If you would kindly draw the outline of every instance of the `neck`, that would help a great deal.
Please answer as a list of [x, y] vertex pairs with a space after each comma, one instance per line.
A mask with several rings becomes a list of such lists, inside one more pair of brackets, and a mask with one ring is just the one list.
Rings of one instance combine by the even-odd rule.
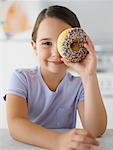
[[52, 73], [45, 70], [42, 70], [41, 68], [41, 74], [43, 79], [48, 87], [51, 91], [56, 91], [57, 88], [60, 83], [63, 79], [66, 73], [67, 72], [59, 73]]

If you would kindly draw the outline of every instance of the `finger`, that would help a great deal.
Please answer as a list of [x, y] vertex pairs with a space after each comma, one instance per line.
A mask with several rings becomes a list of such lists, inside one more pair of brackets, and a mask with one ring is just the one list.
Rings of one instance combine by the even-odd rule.
[[94, 46], [92, 41], [91, 40], [87, 34], [86, 40], [88, 44], [91, 48], [93, 50], [94, 50]]
[[80, 144], [79, 148], [76, 150], [94, 150], [92, 145], [90, 144]]
[[88, 135], [88, 132], [84, 129], [75, 129], [75, 133], [78, 134], [84, 135]]
[[[88, 44], [84, 44], [84, 47], [88, 50], [89, 54], [94, 55], [92, 56], [96, 56], [96, 55], [95, 51], [90, 48]], [[88, 56], [89, 56], [89, 55], [88, 54]]]
[[76, 134], [80, 135], [84, 135], [88, 136], [92, 138], [96, 138], [94, 136], [89, 133], [89, 132], [84, 129], [74, 129]]
[[78, 142], [73, 142], [73, 140], [70, 144], [70, 148], [73, 149], [77, 150], [80, 146], [80, 143]]
[[90, 53], [94, 53], [94, 51], [89, 45], [85, 43], [84, 46], [88, 51]]
[[74, 136], [73, 137], [73, 141], [82, 143], [86, 144], [90, 144], [98, 146], [99, 144], [99, 143], [95, 138], [87, 137], [89, 136], [80, 135], [76, 135]]
[[78, 142], [71, 142], [70, 145], [69, 149], [70, 148], [73, 150], [91, 150], [93, 147], [93, 145], [89, 144], [85, 144]]

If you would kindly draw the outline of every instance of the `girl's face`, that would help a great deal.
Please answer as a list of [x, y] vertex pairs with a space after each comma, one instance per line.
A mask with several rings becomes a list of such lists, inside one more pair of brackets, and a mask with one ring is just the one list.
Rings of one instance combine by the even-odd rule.
[[56, 18], [52, 18], [48, 17], [49, 18], [45, 18], [40, 24], [37, 33], [37, 37], [36, 46], [35, 44], [36, 49], [35, 49], [38, 56], [39, 62], [42, 70], [44, 70], [48, 71], [52, 73], [64, 73], [66, 71], [67, 67], [61, 60], [61, 57], [58, 52], [57, 47], [57, 39], [60, 33], [64, 30], [71, 27], [71, 26], [67, 24], [61, 20]]

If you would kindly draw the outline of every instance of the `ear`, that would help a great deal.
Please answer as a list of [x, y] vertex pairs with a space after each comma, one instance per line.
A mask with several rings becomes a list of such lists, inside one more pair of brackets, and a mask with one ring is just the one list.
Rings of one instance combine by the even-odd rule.
[[31, 44], [34, 50], [36, 50], [36, 41], [35, 43], [32, 39], [31, 42]]

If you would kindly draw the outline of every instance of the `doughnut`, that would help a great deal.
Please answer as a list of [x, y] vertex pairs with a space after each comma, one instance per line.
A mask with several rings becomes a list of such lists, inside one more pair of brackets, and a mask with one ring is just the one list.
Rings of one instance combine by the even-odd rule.
[[61, 33], [58, 37], [57, 42], [57, 48], [60, 55], [64, 58], [70, 61], [76, 63], [74, 62], [79, 62], [81, 61], [87, 56], [88, 52], [86, 48], [84, 47], [84, 43], [86, 43], [86, 33], [82, 30], [84, 29], [78, 28], [71, 28], [67, 29], [62, 32]]

